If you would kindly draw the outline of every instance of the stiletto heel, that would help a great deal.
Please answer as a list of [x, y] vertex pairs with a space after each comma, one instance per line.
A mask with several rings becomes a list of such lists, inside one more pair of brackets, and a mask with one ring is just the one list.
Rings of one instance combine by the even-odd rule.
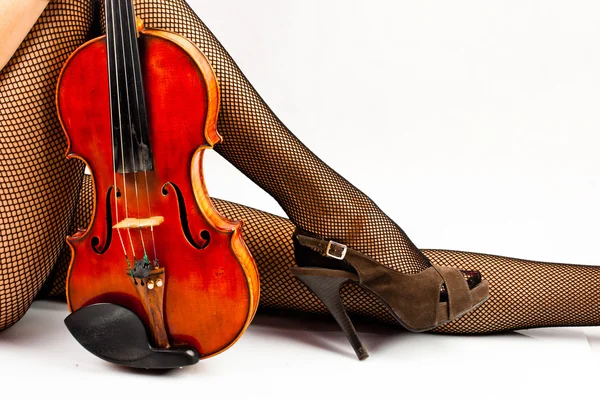
[[329, 277], [302, 275], [296, 277], [305, 284], [324, 304], [328, 310], [333, 316], [351, 344], [359, 360], [363, 360], [368, 357], [368, 353], [366, 349], [362, 344], [354, 327], [344, 307], [340, 294], [340, 287], [350, 279], [346, 277]]
[[420, 332], [430, 330], [462, 316], [480, 305], [489, 298], [489, 285], [477, 271], [462, 271], [455, 268], [433, 264], [418, 274], [405, 274], [389, 268], [341, 243], [321, 238], [297, 227], [293, 239], [297, 267], [290, 268], [291, 273], [306, 285], [324, 304], [336, 320], [352, 345], [359, 359], [365, 359], [368, 355], [357, 334], [344, 307], [340, 294], [340, 286], [346, 282], [352, 281], [376, 295], [400, 325], [412, 332]]

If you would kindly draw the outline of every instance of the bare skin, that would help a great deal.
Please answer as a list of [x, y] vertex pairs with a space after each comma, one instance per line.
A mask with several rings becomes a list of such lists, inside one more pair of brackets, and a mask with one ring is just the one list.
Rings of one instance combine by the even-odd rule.
[[48, 4], [50, 0], [0, 0], [0, 36], [2, 39], [0, 42], [0, 69], [2, 69], [10, 59], [33, 26]]

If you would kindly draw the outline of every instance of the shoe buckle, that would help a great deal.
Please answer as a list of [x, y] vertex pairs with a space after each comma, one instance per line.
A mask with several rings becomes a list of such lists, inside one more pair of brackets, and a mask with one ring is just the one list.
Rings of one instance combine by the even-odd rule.
[[329, 242], [326, 249], [326, 256], [330, 257], [335, 259], [342, 260], [344, 259], [348, 249], [346, 245], [333, 241], [329, 241]]

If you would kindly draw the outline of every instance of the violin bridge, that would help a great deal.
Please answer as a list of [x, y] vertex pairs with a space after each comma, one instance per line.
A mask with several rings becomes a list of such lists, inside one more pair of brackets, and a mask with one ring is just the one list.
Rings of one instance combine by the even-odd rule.
[[137, 218], [127, 218], [122, 220], [118, 223], [113, 226], [114, 229], [130, 229], [150, 227], [158, 226], [164, 222], [164, 217], [160, 216], [152, 216], [154, 217], [144, 218], [139, 219]]

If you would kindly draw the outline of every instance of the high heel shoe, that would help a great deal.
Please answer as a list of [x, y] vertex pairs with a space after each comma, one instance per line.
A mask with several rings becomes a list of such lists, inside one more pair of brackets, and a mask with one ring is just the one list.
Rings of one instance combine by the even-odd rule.
[[324, 304], [342, 329], [360, 360], [368, 358], [368, 352], [362, 344], [341, 300], [340, 289], [345, 282], [352, 281], [369, 290], [379, 298], [398, 322], [409, 331], [418, 332], [430, 330], [459, 317], [477, 307], [489, 298], [489, 285], [478, 272], [459, 270], [451, 267], [435, 265], [416, 274], [405, 274], [386, 267], [363, 254], [333, 240], [326, 240], [297, 227], [293, 237], [297, 267], [291, 267], [291, 273], [306, 285]]

